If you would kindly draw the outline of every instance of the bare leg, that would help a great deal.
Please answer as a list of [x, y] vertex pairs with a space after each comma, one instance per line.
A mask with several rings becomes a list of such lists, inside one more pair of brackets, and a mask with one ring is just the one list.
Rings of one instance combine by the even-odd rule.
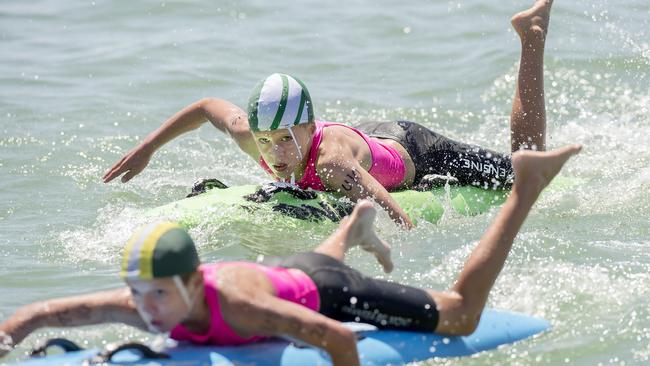
[[357, 203], [352, 213], [341, 221], [338, 229], [328, 238], [314, 250], [314, 252], [327, 255], [344, 262], [345, 254], [348, 249], [357, 245], [361, 246], [365, 250], [374, 254], [379, 262], [387, 273], [392, 271], [393, 265], [390, 255], [390, 247], [375, 234], [373, 227], [376, 211], [371, 202], [366, 200], [362, 200]]
[[475, 329], [491, 289], [506, 260], [514, 239], [540, 193], [551, 181], [570, 157], [580, 151], [581, 145], [571, 145], [548, 152], [520, 151], [513, 154], [513, 166], [517, 177], [511, 193], [499, 213], [485, 233], [467, 261], [456, 282], [449, 292], [442, 293], [431, 290], [429, 292], [438, 306], [439, 314], [439, 322], [436, 332], [452, 334], [469, 334]]
[[520, 37], [522, 44], [522, 50], [518, 76], [511, 114], [511, 146], [512, 152], [522, 149], [545, 150], [545, 143], [546, 123], [543, 68], [545, 40], [548, 29], [552, 0], [536, 0], [532, 8], [517, 14], [511, 19], [511, 23]]

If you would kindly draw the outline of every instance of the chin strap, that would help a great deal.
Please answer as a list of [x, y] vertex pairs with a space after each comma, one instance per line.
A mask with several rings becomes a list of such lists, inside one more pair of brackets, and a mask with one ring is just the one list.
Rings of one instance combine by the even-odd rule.
[[156, 334], [161, 334], [165, 332], [162, 332], [157, 328], [151, 325], [150, 319], [151, 317], [138, 306], [136, 306], [136, 310], [140, 316], [147, 326], [149, 332]]
[[303, 154], [302, 154], [300, 146], [298, 144], [294, 134], [292, 130], [292, 127], [288, 128], [288, 129], [293, 141], [295, 146], [296, 146], [299, 158], [301, 161], [303, 158]]
[[[302, 161], [303, 157], [300, 146], [299, 145], [292, 130], [292, 127], [289, 127], [288, 129], [294, 143], [294, 144], [296, 147], [300, 161]], [[292, 171], [290, 183], [294, 185], [295, 185], [295, 173], [293, 172]]]
[[174, 277], [173, 275], [173, 280], [181, 295], [189, 310], [191, 311], [193, 307], [193, 302], [190, 298], [187, 289], [185, 285], [182, 281], [179, 275], [175, 275]]
[[[188, 312], [191, 312], [194, 304], [189, 295], [187, 289], [179, 275], [172, 276], [173, 281], [180, 293], [180, 294], [188, 308]], [[151, 316], [144, 311], [140, 306], [136, 306], [136, 310], [147, 326], [148, 330], [152, 333], [157, 334], [161, 334], [166, 333], [161, 331], [156, 327], [152, 325], [150, 320]]]

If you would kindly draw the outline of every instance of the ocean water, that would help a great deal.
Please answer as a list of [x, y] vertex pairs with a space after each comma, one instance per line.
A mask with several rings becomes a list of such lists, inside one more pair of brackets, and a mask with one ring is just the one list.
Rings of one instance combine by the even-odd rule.
[[[474, 0], [393, 2], [389, 1], [142, 1], [5, 1], [0, 6], [0, 320], [27, 302], [121, 286], [117, 273], [121, 248], [146, 209], [184, 197], [194, 180], [214, 176], [231, 185], [268, 181], [262, 170], [238, 151], [226, 137], [208, 125], [163, 147], [142, 174], [127, 184], [100, 182], [104, 171], [173, 113], [203, 96], [221, 97], [243, 107], [255, 82], [273, 71], [298, 75], [309, 86], [319, 118], [344, 122], [405, 118], [417, 121], [451, 137], [503, 151], [509, 150], [508, 119], [520, 49], [519, 41], [509, 25], [510, 16], [533, 3], [528, 0], [489, 2]], [[546, 82], [549, 148], [576, 142], [584, 144], [584, 152], [568, 164], [561, 175], [580, 178], [582, 184], [569, 190], [543, 195], [530, 216], [489, 299], [489, 306], [544, 317], [552, 323], [553, 329], [533, 339], [465, 359], [437, 360], [429, 364], [500, 365], [629, 365], [650, 363], [650, 66], [650, 3], [645, 0], [555, 1], [546, 50]], [[396, 271], [387, 278], [442, 290], [451, 284], [467, 256], [496, 211], [474, 217], [447, 216], [437, 225], [422, 225], [408, 233], [395, 228], [385, 214], [380, 216], [376, 228], [394, 247]], [[326, 236], [323, 232], [279, 232], [250, 234], [246, 227], [202, 227], [192, 230], [204, 260], [253, 259], [260, 254], [278, 254], [310, 249]], [[123, 339], [148, 340], [148, 335], [120, 325], [61, 330], [45, 329], [33, 335], [3, 361], [21, 359], [38, 338], [64, 336], [90, 346]], [[353, 251], [350, 263], [371, 274], [382, 275], [371, 257]]]

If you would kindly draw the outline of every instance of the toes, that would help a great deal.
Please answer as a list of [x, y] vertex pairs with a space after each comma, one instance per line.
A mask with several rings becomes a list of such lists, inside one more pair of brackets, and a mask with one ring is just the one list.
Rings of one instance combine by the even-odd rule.
[[579, 153], [582, 149], [582, 145], [580, 144], [575, 144], [571, 145], [572, 152], [575, 154]]
[[582, 145], [580, 144], [574, 144], [572, 145], [568, 145], [557, 149], [557, 150], [561, 156], [562, 155], [568, 154], [570, 156], [577, 154], [582, 150]]

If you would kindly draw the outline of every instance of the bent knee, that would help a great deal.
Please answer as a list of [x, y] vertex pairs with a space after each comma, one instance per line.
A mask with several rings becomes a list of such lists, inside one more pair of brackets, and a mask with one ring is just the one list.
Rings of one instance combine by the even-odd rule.
[[463, 317], [463, 319], [458, 320], [455, 329], [452, 330], [454, 331], [453, 335], [466, 336], [470, 335], [475, 332], [478, 326], [480, 318], [480, 313], [479, 315], [467, 317]]
[[445, 317], [441, 317], [440, 321], [436, 329], [436, 333], [439, 333], [457, 336], [466, 336], [472, 334], [477, 329], [480, 319], [480, 314], [462, 313], [451, 316]]
[[436, 328], [435, 333], [459, 336], [464, 336], [472, 334], [477, 328], [481, 317], [482, 309], [476, 309], [476, 307], [467, 305], [459, 294], [452, 293], [446, 293], [445, 296], [438, 296], [436, 303], [439, 315], [438, 324]]

